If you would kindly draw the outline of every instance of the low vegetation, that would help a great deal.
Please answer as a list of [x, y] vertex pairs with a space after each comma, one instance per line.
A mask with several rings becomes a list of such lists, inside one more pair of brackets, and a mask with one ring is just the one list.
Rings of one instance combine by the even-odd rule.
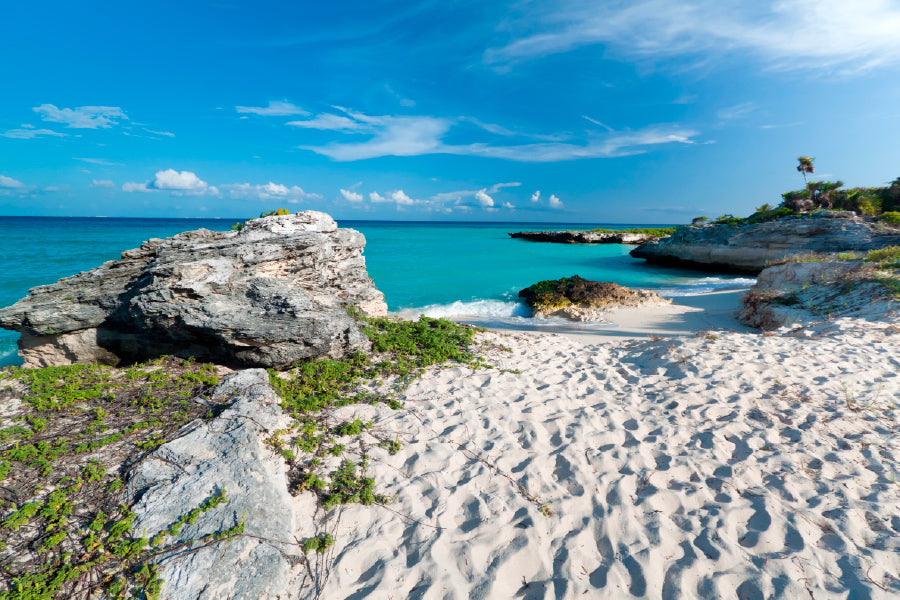
[[[273, 210], [263, 211], [258, 218], [263, 218], [271, 216], [277, 216], [288, 215], [292, 213], [288, 210], [283, 208], [279, 208]], [[249, 221], [254, 220], [254, 218], [250, 218], [242, 222], [237, 222], [233, 225], [231, 229], [237, 231], [241, 231]]]
[[596, 228], [589, 231], [600, 233], [618, 233], [641, 234], [650, 235], [658, 237], [664, 237], [672, 234], [677, 228], [675, 225], [670, 227], [644, 228], [618, 229], [614, 229]]
[[[155, 361], [118, 369], [93, 365], [20, 369], [10, 368], [0, 371], [0, 399], [8, 409], [0, 433], [0, 600], [51, 600], [59, 598], [157, 598], [162, 585], [152, 561], [158, 554], [191, 547], [195, 542], [220, 543], [243, 533], [243, 523], [197, 540], [173, 542], [185, 524], [193, 523], [201, 514], [228, 501], [223, 488], [150, 539], [133, 531], [135, 517], [124, 491], [128, 470], [145, 455], [177, 435], [180, 428], [192, 420], [214, 418], [222, 408], [190, 401], [195, 397], [205, 397], [218, 380], [214, 365], [165, 357]], [[282, 399], [282, 408], [295, 418], [293, 429], [276, 431], [266, 441], [288, 461], [291, 491], [315, 493], [324, 510], [350, 503], [389, 503], [389, 499], [378, 493], [367, 471], [372, 447], [393, 455], [402, 447], [397, 437], [380, 439], [370, 423], [359, 419], [338, 422], [330, 416], [335, 408], [354, 403], [384, 403], [394, 409], [403, 407], [395, 395], [428, 366], [450, 361], [476, 367], [484, 365], [473, 350], [476, 328], [423, 317], [417, 323], [368, 318], [353, 311], [373, 345], [373, 354], [357, 353], [340, 360], [323, 360], [297, 365], [286, 373], [270, 372], [270, 380]], [[302, 541], [304, 551], [323, 553], [335, 543], [331, 533]]]
[[[211, 418], [217, 411], [189, 400], [203, 395], [219, 380], [212, 365], [165, 357], [152, 362], [121, 369], [90, 365], [0, 370], [0, 398], [9, 412], [22, 400], [14, 416], [5, 418], [0, 433], [0, 573], [0, 600], [107, 597], [112, 598], [155, 598], [161, 585], [151, 561], [158, 552], [173, 550], [168, 531], [150, 540], [132, 535], [134, 515], [125, 503], [123, 479], [128, 468], [145, 454], [172, 438], [181, 426], [197, 418]], [[194, 510], [203, 512], [226, 500], [223, 489], [216, 496]], [[195, 519], [198, 515], [192, 510], [184, 519]], [[223, 539], [239, 532], [220, 532]]]

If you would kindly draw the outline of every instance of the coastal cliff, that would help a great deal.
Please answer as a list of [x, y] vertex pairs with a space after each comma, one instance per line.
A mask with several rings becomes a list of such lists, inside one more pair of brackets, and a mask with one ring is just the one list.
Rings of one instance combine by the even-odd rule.
[[900, 230], [875, 223], [872, 219], [857, 216], [849, 212], [824, 211], [804, 217], [789, 217], [773, 221], [753, 224], [690, 226], [680, 227], [669, 237], [643, 244], [630, 252], [631, 256], [644, 259], [651, 263], [681, 267], [730, 272], [759, 273], [767, 264], [790, 257], [813, 252], [830, 253], [853, 251], [865, 251], [900, 244]]
[[323, 356], [336, 357], [367, 346], [368, 341], [347, 313], [346, 306], [353, 306], [372, 316], [387, 313], [382, 294], [368, 277], [362, 252], [366, 241], [361, 233], [338, 227], [332, 218], [324, 213], [310, 211], [249, 220], [240, 231], [216, 232], [203, 229], [182, 233], [168, 239], [151, 239], [138, 248], [124, 252], [121, 258], [46, 286], [37, 287], [15, 305], [0, 310], [0, 326], [20, 332], [19, 349], [26, 366], [64, 365], [82, 361], [114, 365], [172, 354], [234, 366], [283, 367], [299, 360]]

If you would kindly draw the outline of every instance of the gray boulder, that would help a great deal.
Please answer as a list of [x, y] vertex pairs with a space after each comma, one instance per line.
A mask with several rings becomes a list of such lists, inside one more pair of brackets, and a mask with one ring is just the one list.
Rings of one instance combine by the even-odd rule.
[[[264, 443], [265, 437], [280, 428], [289, 427], [290, 419], [284, 415], [264, 369], [251, 369], [233, 374], [215, 389], [213, 398], [219, 402], [234, 398], [233, 404], [213, 420], [194, 424], [192, 430], [157, 449], [135, 466], [127, 490], [137, 500], [132, 509], [136, 515], [133, 533], [152, 538], [225, 489], [226, 502], [200, 514], [193, 523], [185, 524], [178, 535], [164, 538], [162, 552], [155, 560], [163, 583], [160, 597], [170, 600], [233, 599], [254, 600], [300, 598], [306, 572], [300, 536], [313, 533], [311, 505], [308, 515], [288, 491], [285, 461]], [[219, 541], [202, 539], [230, 530], [243, 521], [243, 535]]]
[[672, 236], [653, 242], [645, 243], [631, 251], [631, 256], [644, 259], [652, 263], [706, 270], [757, 273], [770, 263], [794, 256], [810, 253], [831, 253], [851, 251], [864, 251], [900, 244], [900, 231], [886, 228], [880, 229], [875, 223], [846, 212], [840, 213], [826, 211], [804, 218], [791, 217], [766, 223], [742, 225], [711, 225], [699, 227], [679, 227]]
[[49, 285], [33, 288], [27, 297], [0, 311], [0, 326], [21, 332], [19, 349], [27, 367], [90, 362], [113, 364], [143, 360], [164, 354], [187, 356], [234, 366], [284, 367], [297, 360], [325, 356], [335, 357], [366, 346], [368, 341], [344, 307], [355, 306], [371, 316], [386, 314], [383, 296], [368, 276], [362, 254], [365, 237], [355, 230], [339, 229], [333, 219], [322, 212], [308, 212], [250, 220], [241, 231], [214, 232], [203, 229], [182, 233], [167, 239], [150, 239], [139, 248], [123, 252], [122, 258]]

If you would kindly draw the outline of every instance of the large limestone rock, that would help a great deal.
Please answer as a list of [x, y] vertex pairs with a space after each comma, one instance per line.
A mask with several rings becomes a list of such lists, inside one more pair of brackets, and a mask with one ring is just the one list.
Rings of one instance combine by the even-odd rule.
[[653, 263], [707, 270], [757, 273], [770, 263], [794, 256], [810, 253], [828, 253], [852, 251], [864, 251], [900, 244], [900, 231], [893, 229], [878, 229], [876, 224], [849, 213], [836, 213], [827, 211], [805, 218], [794, 217], [752, 225], [717, 225], [678, 228], [673, 235], [655, 242], [646, 243], [631, 251], [630, 255]]
[[[165, 538], [162, 554], [155, 558], [163, 584], [160, 597], [170, 600], [204, 600], [227, 599], [256, 600], [299, 598], [304, 595], [303, 580], [307, 570], [300, 542], [315, 533], [313, 522], [314, 497], [292, 498], [288, 491], [285, 461], [265, 444], [265, 438], [278, 429], [290, 427], [290, 419], [280, 410], [279, 399], [269, 384], [267, 373], [261, 369], [249, 369], [233, 374], [214, 390], [214, 401], [234, 400], [228, 408], [212, 421], [195, 423], [184, 435], [158, 448], [135, 466], [127, 487], [130, 496], [136, 498], [134, 534], [152, 538], [224, 489], [226, 502], [200, 515], [193, 523], [185, 524], [177, 536]], [[202, 538], [230, 530], [243, 521], [244, 535], [221, 541], [206, 541]]]
[[384, 299], [367, 274], [362, 253], [365, 237], [355, 230], [339, 229], [333, 219], [324, 213], [308, 211], [296, 214], [250, 220], [240, 232], [189, 231], [166, 239], [150, 239], [139, 248], [123, 252], [122, 258], [49, 285], [33, 288], [27, 297], [0, 311], [0, 326], [21, 332], [19, 350], [27, 367], [97, 361], [108, 364], [146, 359], [164, 354], [174, 354], [236, 366], [284, 367], [300, 359], [339, 355], [366, 346], [367, 340], [344, 308], [353, 305], [373, 316], [387, 313]]

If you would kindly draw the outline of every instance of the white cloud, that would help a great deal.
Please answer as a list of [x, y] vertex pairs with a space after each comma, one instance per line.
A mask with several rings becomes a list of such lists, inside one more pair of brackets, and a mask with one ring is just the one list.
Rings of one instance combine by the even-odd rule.
[[499, 192], [501, 189], [509, 187], [517, 187], [521, 186], [521, 182], [508, 182], [504, 183], [497, 183], [493, 185], [487, 189], [488, 193], [493, 194]]
[[273, 200], [284, 201], [290, 203], [298, 203], [304, 200], [322, 199], [320, 194], [306, 192], [299, 186], [289, 186], [271, 182], [261, 185], [252, 185], [248, 183], [232, 184], [218, 186], [233, 198], [256, 200], [262, 201]]
[[644, 153], [650, 146], [671, 143], [693, 144], [697, 131], [671, 125], [653, 126], [634, 131], [613, 131], [595, 135], [582, 142], [542, 142], [513, 145], [480, 143], [450, 145], [443, 142], [443, 138], [457, 121], [449, 119], [424, 116], [370, 116], [338, 107], [354, 123], [353, 128], [341, 127], [342, 131], [349, 133], [370, 133], [373, 137], [363, 142], [334, 142], [321, 146], [303, 146], [299, 147], [341, 161], [353, 161], [388, 156], [412, 156], [436, 154], [447, 154], [479, 156], [525, 162], [553, 162], [578, 159], [614, 157]]
[[343, 189], [340, 189], [340, 193], [343, 197], [345, 199], [351, 202], [359, 202], [363, 201], [363, 195], [359, 193]]
[[374, 132], [374, 137], [368, 141], [355, 143], [334, 143], [318, 147], [302, 146], [301, 148], [313, 151], [339, 161], [349, 161], [388, 156], [414, 156], [426, 154], [440, 153], [441, 139], [453, 124], [449, 119], [419, 116], [380, 116], [374, 117], [346, 110], [348, 116], [356, 122], [359, 130]]
[[531, 202], [538, 202], [540, 199], [541, 193], [539, 190], [534, 192], [530, 198]]
[[196, 174], [186, 171], [179, 172], [173, 169], [167, 169], [156, 173], [154, 180], [150, 187], [160, 190], [164, 190], [197, 193], [202, 193], [207, 190], [208, 184], [200, 179]]
[[309, 115], [310, 113], [295, 105], [289, 102], [283, 101], [269, 101], [268, 106], [264, 107], [258, 107], [236, 106], [235, 108], [238, 113], [245, 113], [254, 114], [262, 116], [292, 116], [297, 115], [302, 116]]
[[187, 171], [177, 171], [172, 168], [156, 172], [153, 180], [149, 182], [127, 182], [123, 184], [121, 189], [126, 192], [144, 192], [167, 191], [176, 195], [219, 195], [219, 190], [214, 186], [210, 186], [195, 174]]
[[757, 106], [752, 102], [746, 102], [737, 105], [723, 108], [717, 111], [717, 115], [720, 120], [726, 121], [744, 118], [757, 110]]
[[389, 200], [376, 192], [371, 192], [369, 195], [370, 200], [373, 202], [378, 203], [386, 202]]
[[759, 3], [750, 3], [739, 0], [638, 0], [628, 3], [616, 2], [600, 3], [577, 0], [564, 0], [540, 10], [529, 3], [529, 11], [517, 22], [508, 23], [508, 28], [523, 33], [506, 46], [488, 49], [483, 56], [486, 63], [502, 67], [521, 61], [569, 51], [585, 46], [602, 44], [631, 58], [750, 53], [772, 66], [785, 69], [817, 69], [849, 73], [900, 63], [900, 6], [891, 0], [769, 0]]
[[96, 188], [114, 188], [114, 183], [110, 180], [98, 180], [94, 179], [89, 187]]
[[107, 128], [117, 124], [119, 119], [129, 119], [119, 107], [93, 106], [85, 106], [72, 109], [66, 108], [60, 109], [51, 104], [43, 104], [33, 108], [34, 112], [38, 113], [44, 121], [64, 124], [70, 128], [90, 129]]
[[25, 187], [23, 183], [12, 178], [4, 175], [0, 175], [0, 188], [9, 189], [21, 189]]
[[107, 159], [86, 158], [82, 157], [73, 157], [74, 160], [82, 161], [83, 162], [105, 166], [125, 166], [121, 163], [118, 163], [106, 160]]
[[481, 206], [486, 208], [494, 206], [494, 202], [493, 198], [486, 193], [486, 189], [483, 189], [476, 192], [475, 197]]
[[173, 138], [176, 137], [174, 133], [169, 132], [165, 131], [157, 131], [145, 128], [144, 127], [144, 131], [151, 134], [159, 135]]
[[57, 132], [47, 129], [36, 129], [30, 126], [22, 129], [12, 129], [0, 134], [4, 137], [16, 139], [31, 139], [43, 136], [49, 136], [64, 137], [68, 134]]
[[288, 122], [287, 125], [304, 128], [324, 130], [348, 130], [356, 130], [364, 128], [364, 124], [353, 119], [343, 116], [325, 113], [321, 114], [310, 120], [294, 121]]
[[126, 182], [121, 187], [122, 191], [127, 192], [152, 192], [157, 190], [152, 189], [148, 187], [148, 183], [134, 182]]
[[391, 199], [399, 205], [413, 205], [419, 202], [412, 199], [406, 194], [401, 190], [396, 190], [391, 195]]
[[552, 208], [562, 208], [563, 204], [560, 200], [556, 195], [551, 194], [549, 198], [549, 206]]
[[515, 209], [515, 207], [512, 203], [508, 202], [504, 202], [502, 205], [503, 208], [510, 209]]

